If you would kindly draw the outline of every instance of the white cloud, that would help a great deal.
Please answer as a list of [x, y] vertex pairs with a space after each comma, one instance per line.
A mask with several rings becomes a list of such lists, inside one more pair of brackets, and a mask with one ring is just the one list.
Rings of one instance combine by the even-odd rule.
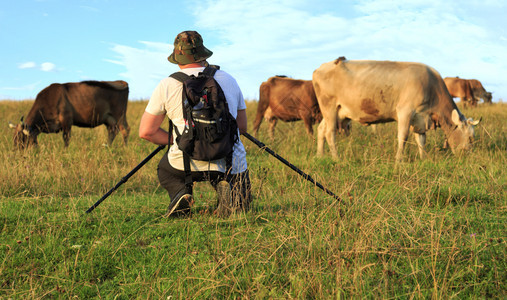
[[[262, 81], [273, 75], [282, 74], [295, 78], [310, 79], [313, 71], [323, 63], [342, 56], [352, 59], [394, 60], [423, 62], [435, 68], [444, 76], [459, 76], [465, 78], [476, 78], [482, 81], [486, 88], [495, 86], [494, 99], [507, 96], [507, 87], [502, 83], [503, 73], [507, 68], [505, 32], [498, 31], [505, 27], [497, 25], [492, 31], [474, 12], [480, 7], [482, 13], [492, 13], [506, 5], [499, 2], [489, 1], [489, 7], [480, 6], [482, 2], [472, 1], [465, 3], [461, 1], [417, 0], [397, 4], [390, 0], [364, 0], [348, 6], [331, 1], [318, 2], [329, 7], [320, 7], [320, 12], [313, 13], [306, 1], [244, 0], [212, 0], [194, 2], [196, 28], [203, 36], [205, 43], [214, 53], [209, 62], [219, 65], [236, 78], [247, 98], [258, 98], [258, 88]], [[119, 56], [108, 61], [125, 67], [126, 71], [121, 74], [128, 79], [133, 93], [143, 97], [149, 96], [159, 79], [175, 71], [175, 67], [165, 60], [173, 45], [163, 43], [141, 42], [144, 47], [133, 47], [116, 45], [111, 49]]]
[[49, 72], [57, 70], [56, 69], [56, 68], [55, 64], [48, 62], [46, 62], [41, 64], [40, 69], [41, 70], [45, 72]]
[[140, 41], [144, 48], [138, 48], [122, 45], [114, 45], [111, 49], [118, 56], [114, 59], [106, 59], [107, 62], [123, 66], [127, 69], [120, 75], [126, 78], [129, 83], [130, 93], [130, 97], [136, 99], [145, 99], [152, 95], [151, 93], [161, 79], [176, 71], [176, 67], [167, 61], [167, 57], [172, 49], [172, 45], [163, 43]]
[[20, 69], [35, 69], [37, 68], [42, 71], [47, 72], [56, 71], [56, 65], [50, 62], [45, 62], [39, 65], [38, 65], [34, 62], [25, 62], [18, 65], [19, 70]]
[[[259, 0], [255, 1], [240, 2], [234, 1], [221, 1], [205, 2], [205, 6], [195, 11], [209, 11], [206, 15], [198, 14], [196, 23], [198, 27], [218, 32], [223, 43], [211, 50], [216, 54], [209, 60], [224, 67], [224, 69], [236, 77], [247, 98], [258, 98], [258, 87], [264, 80], [273, 75], [282, 74], [297, 78], [310, 79], [314, 69], [324, 62], [345, 54], [336, 47], [336, 42], [347, 38], [346, 26], [348, 21], [340, 16], [330, 13], [312, 15], [309, 11], [298, 8], [300, 3]], [[215, 19], [212, 15], [221, 15], [220, 21]]]
[[25, 62], [18, 65], [19, 70], [20, 69], [24, 69], [35, 68], [36, 66], [37, 65], [33, 62]]
[[[474, 6], [467, 10], [467, 3], [432, 0], [409, 1], [398, 5], [389, 0], [362, 1], [353, 7], [358, 15], [341, 14], [339, 9], [322, 14], [313, 14], [309, 11], [301, 10], [295, 5], [262, 0], [249, 2], [249, 6], [230, 0], [204, 2], [204, 7], [196, 11], [207, 11], [211, 13], [196, 15], [200, 27], [218, 31], [225, 42], [215, 50], [214, 57], [237, 77], [247, 95], [254, 94], [262, 81], [276, 74], [284, 74], [303, 79], [310, 79], [313, 71], [322, 63], [343, 55], [351, 59], [398, 60], [423, 62], [437, 68], [443, 76], [450, 75], [479, 79], [493, 86], [503, 77], [503, 72], [507, 67], [505, 42], [498, 42], [499, 33], [483, 27], [475, 19]], [[221, 15], [220, 21], [215, 20], [214, 15]], [[507, 87], [502, 91], [507, 95]]]

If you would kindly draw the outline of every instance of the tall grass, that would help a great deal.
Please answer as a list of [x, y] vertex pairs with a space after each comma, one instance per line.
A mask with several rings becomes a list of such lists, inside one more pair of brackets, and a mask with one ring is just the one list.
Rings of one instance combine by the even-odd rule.
[[[40, 134], [38, 148], [19, 151], [13, 150], [11, 129], [6, 124], [0, 130], [0, 299], [16, 298], [205, 298], [503, 298], [507, 295], [506, 248], [506, 194], [507, 105], [496, 104], [463, 111], [467, 117], [484, 118], [477, 129], [474, 151], [459, 158], [442, 149], [444, 137], [441, 130], [428, 133], [427, 147], [428, 159], [420, 160], [412, 137], [407, 146], [405, 162], [395, 169], [396, 123], [380, 125], [377, 133], [355, 123], [350, 137], [338, 137], [338, 159], [315, 157], [316, 141], [307, 135], [302, 123], [278, 123], [274, 140], [268, 140], [267, 125], [262, 123], [258, 139], [342, 198], [340, 203], [244, 138], [253, 187], [254, 202], [251, 212], [222, 219], [213, 216], [216, 194], [206, 183], [195, 185], [196, 204], [190, 218], [162, 218], [169, 201], [166, 193], [158, 184], [156, 169], [160, 153], [89, 215], [83, 212], [157, 147], [138, 138], [137, 130], [146, 101], [129, 102], [127, 118], [132, 130], [127, 148], [119, 136], [110, 148], [102, 145], [108, 140], [105, 128], [85, 129], [73, 127], [69, 149], [64, 149], [61, 134]], [[13, 102], [0, 102], [1, 119], [16, 121], [30, 109], [31, 101]], [[249, 100], [247, 112], [251, 127], [257, 103]]]

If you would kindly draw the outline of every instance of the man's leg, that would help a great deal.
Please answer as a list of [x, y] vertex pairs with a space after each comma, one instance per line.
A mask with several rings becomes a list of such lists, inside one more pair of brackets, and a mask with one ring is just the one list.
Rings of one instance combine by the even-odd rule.
[[[185, 171], [176, 169], [170, 165], [166, 153], [161, 160], [158, 167], [158, 175], [160, 183], [167, 191], [171, 199], [171, 203], [169, 206], [166, 216], [176, 212], [182, 212], [186, 214], [190, 213], [190, 207], [193, 203], [192, 187], [185, 187]], [[192, 182], [210, 181], [214, 187], [223, 175], [223, 173], [215, 171], [211, 171], [207, 172], [192, 172]]]
[[160, 161], [157, 170], [159, 181], [162, 187], [164, 187], [167, 191], [171, 200], [166, 215], [166, 217], [173, 214], [178, 215], [185, 215], [190, 213], [190, 207], [193, 203], [192, 192], [191, 187], [190, 190], [185, 187], [185, 172], [175, 169], [169, 164], [167, 152]]
[[242, 211], [246, 212], [250, 209], [251, 197], [251, 184], [249, 174], [249, 170], [244, 171], [246, 172], [235, 174], [229, 175], [229, 181], [231, 185], [232, 196], [233, 202], [233, 206], [236, 211]]
[[217, 192], [217, 209], [215, 210], [215, 214], [220, 217], [228, 217], [232, 213], [234, 209], [232, 201], [231, 187], [229, 183], [225, 180], [221, 180], [216, 184], [215, 188]]

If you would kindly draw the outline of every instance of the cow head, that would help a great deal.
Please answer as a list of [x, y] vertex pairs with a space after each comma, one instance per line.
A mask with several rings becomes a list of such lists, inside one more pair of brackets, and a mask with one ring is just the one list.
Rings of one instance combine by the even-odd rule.
[[492, 93], [490, 92], [486, 92], [485, 95], [485, 103], [492, 103]]
[[13, 140], [14, 142], [14, 146], [19, 147], [17, 148], [23, 149], [27, 146], [33, 145], [37, 145], [37, 138], [36, 134], [32, 133], [29, 126], [23, 121], [23, 117], [21, 117], [20, 123], [16, 125], [12, 124], [14, 123], [9, 122], [9, 127], [14, 129], [14, 136]]
[[451, 117], [452, 122], [455, 127], [450, 133], [447, 140], [452, 152], [456, 154], [465, 150], [470, 150], [472, 146], [474, 139], [474, 127], [479, 124], [480, 120], [473, 120], [472, 118], [466, 119], [458, 110], [454, 109]]

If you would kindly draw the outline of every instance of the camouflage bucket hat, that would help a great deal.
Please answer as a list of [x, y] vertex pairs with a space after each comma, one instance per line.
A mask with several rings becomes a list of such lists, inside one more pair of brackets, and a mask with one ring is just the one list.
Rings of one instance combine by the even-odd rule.
[[203, 40], [201, 36], [198, 32], [194, 31], [184, 31], [178, 34], [174, 42], [174, 49], [172, 54], [167, 58], [171, 63], [183, 65], [202, 61], [210, 57], [214, 53], [203, 46]]

